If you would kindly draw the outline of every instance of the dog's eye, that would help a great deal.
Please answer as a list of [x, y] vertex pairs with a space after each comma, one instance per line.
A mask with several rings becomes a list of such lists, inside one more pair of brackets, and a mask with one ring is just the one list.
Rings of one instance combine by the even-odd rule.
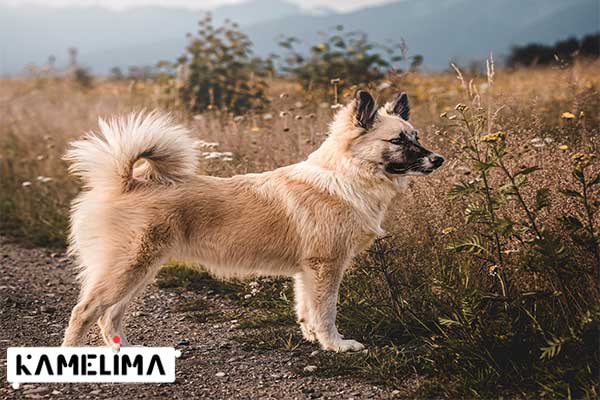
[[395, 145], [402, 145], [406, 143], [406, 138], [403, 136], [399, 136], [401, 137], [392, 138], [394, 139], [389, 140], [389, 142]]

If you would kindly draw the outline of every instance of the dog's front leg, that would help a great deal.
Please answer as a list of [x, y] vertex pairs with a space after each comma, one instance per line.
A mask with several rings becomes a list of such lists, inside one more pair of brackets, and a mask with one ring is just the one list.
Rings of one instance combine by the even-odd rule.
[[338, 292], [345, 265], [341, 263], [328, 260], [312, 259], [306, 264], [301, 276], [303, 293], [302, 300], [308, 308], [308, 328], [314, 334], [324, 350], [329, 350], [341, 352], [350, 351], [358, 351], [365, 348], [362, 344], [354, 340], [344, 340], [338, 331], [336, 325], [337, 303]]

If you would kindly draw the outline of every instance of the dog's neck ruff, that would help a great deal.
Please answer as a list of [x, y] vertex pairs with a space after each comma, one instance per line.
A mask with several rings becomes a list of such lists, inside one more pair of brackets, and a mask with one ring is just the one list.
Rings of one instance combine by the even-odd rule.
[[368, 221], [366, 229], [379, 236], [386, 234], [381, 225], [388, 207], [401, 185], [399, 180], [392, 181], [384, 175], [378, 176], [363, 166], [352, 160], [342, 158], [333, 168], [319, 164], [309, 158], [308, 160], [295, 164], [290, 172], [290, 176], [316, 187], [320, 190], [340, 198], [357, 212], [364, 216], [363, 220]]

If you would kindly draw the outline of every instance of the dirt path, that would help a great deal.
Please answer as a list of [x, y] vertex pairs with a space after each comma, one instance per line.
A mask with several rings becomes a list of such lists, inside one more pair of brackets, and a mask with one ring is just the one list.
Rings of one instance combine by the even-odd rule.
[[[127, 322], [127, 333], [132, 343], [153, 346], [173, 346], [182, 350], [182, 357], [177, 360], [177, 381], [173, 384], [138, 385], [114, 384], [52, 384], [24, 385], [15, 392], [6, 381], [6, 348], [10, 346], [56, 346], [60, 344], [70, 311], [76, 300], [78, 291], [71, 262], [64, 254], [44, 249], [27, 249], [11, 243], [0, 237], [0, 375], [3, 381], [0, 390], [0, 398], [158, 398], [298, 398], [389, 398], [392, 394], [389, 389], [373, 386], [354, 377], [323, 377], [304, 373], [303, 368], [311, 363], [316, 346], [304, 342], [292, 351], [270, 349], [240, 342], [241, 329], [237, 328], [236, 319], [243, 311], [239, 305], [208, 290], [180, 292], [170, 289], [160, 289], [154, 284], [132, 305]], [[220, 315], [218, 321], [190, 317], [188, 304], [202, 304], [206, 314]], [[101, 344], [96, 327], [89, 335], [88, 343], [97, 345]]]

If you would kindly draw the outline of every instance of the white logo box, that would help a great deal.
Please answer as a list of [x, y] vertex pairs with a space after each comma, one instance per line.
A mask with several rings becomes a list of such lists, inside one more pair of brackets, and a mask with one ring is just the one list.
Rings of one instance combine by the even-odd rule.
[[17, 388], [19, 384], [28, 383], [87, 383], [91, 382], [102, 383], [171, 383], [175, 381], [175, 370], [176, 358], [180, 356], [181, 352], [171, 347], [121, 347], [120, 352], [115, 352], [111, 347], [9, 347], [7, 351], [7, 380]]

